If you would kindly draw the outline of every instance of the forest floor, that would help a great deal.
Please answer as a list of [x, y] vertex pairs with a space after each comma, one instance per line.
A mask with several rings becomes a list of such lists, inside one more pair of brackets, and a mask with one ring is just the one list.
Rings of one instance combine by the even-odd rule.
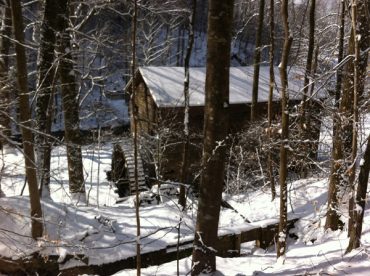
[[[66, 256], [75, 254], [88, 256], [88, 265], [98, 265], [118, 261], [135, 255], [136, 229], [135, 213], [133, 199], [116, 205], [117, 196], [106, 179], [105, 171], [110, 170], [112, 144], [107, 143], [99, 145], [84, 146], [83, 150], [86, 184], [89, 206], [76, 206], [71, 204], [69, 199], [66, 154], [64, 147], [56, 147], [52, 154], [52, 179], [51, 188], [52, 200], [43, 200], [43, 217], [45, 225], [45, 236], [35, 243], [30, 237], [29, 204], [27, 188], [20, 197], [24, 181], [24, 160], [21, 152], [13, 148], [4, 147], [2, 159], [1, 187], [7, 197], [0, 198], [0, 255], [16, 260], [37, 252], [44, 256], [57, 255], [60, 270], [83, 264], [75, 259], [67, 260]], [[348, 242], [346, 226], [343, 231], [324, 231], [328, 183], [327, 170], [319, 174], [306, 179], [289, 181], [289, 217], [301, 217], [290, 232], [296, 235], [296, 239], [290, 238], [285, 260], [276, 260], [275, 246], [271, 245], [266, 251], [256, 247], [254, 242], [242, 244], [241, 257], [231, 258], [217, 258], [218, 275], [352, 275], [370, 275], [370, 210], [366, 208], [363, 228], [362, 247], [344, 256]], [[196, 216], [196, 201], [189, 199], [189, 208], [182, 213], [174, 198], [169, 198], [159, 205], [144, 206], [140, 208], [142, 253], [154, 251], [177, 243], [178, 235], [177, 227], [182, 216], [180, 242], [193, 239]], [[218, 233], [235, 232], [247, 224], [242, 216], [255, 223], [277, 220], [279, 212], [279, 196], [272, 202], [269, 187], [262, 187], [237, 196], [224, 195], [224, 199], [238, 211], [222, 208]], [[176, 261], [143, 269], [143, 275], [176, 275]], [[180, 260], [180, 275], [188, 274], [191, 267], [191, 257]], [[348, 223], [347, 208], [345, 203], [341, 208], [343, 222]], [[136, 275], [135, 270], [123, 270], [116, 275]]]

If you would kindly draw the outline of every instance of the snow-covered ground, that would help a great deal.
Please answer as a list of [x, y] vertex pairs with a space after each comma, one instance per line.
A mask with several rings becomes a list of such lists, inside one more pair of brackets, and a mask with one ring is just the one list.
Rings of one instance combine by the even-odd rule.
[[[87, 192], [89, 204], [107, 206], [112, 206], [115, 202], [115, 196], [112, 185], [111, 187], [106, 178], [106, 171], [110, 170], [111, 164], [112, 143], [108, 143], [99, 145], [97, 144], [86, 146], [82, 148], [86, 192]], [[3, 156], [0, 157], [1, 161], [0, 165], [4, 166], [2, 173], [1, 187], [7, 196], [24, 195], [28, 195], [28, 191], [27, 187], [22, 191], [24, 184], [24, 161], [21, 150], [4, 146]], [[67, 204], [70, 202], [68, 187], [68, 170], [67, 163], [66, 148], [62, 146], [53, 148], [51, 162], [51, 181], [50, 185], [51, 189], [51, 196], [54, 201]], [[99, 196], [97, 192], [99, 190]]]
[[[255, 247], [253, 242], [242, 244], [241, 257], [235, 258], [223, 258], [217, 257], [217, 265], [218, 275], [310, 275], [370, 275], [370, 209], [366, 208], [363, 228], [362, 247], [346, 255], [344, 253], [348, 244], [347, 231], [324, 231], [323, 227], [325, 220], [327, 193], [327, 179], [312, 178], [291, 183], [289, 211], [289, 215], [302, 217], [290, 232], [296, 234], [299, 239], [290, 239], [285, 260], [277, 260], [275, 247], [271, 246], [267, 251]], [[271, 203], [269, 191], [258, 191], [240, 198], [235, 198], [229, 201], [239, 211], [253, 221], [277, 217], [279, 198]], [[177, 265], [175, 261], [158, 266], [154, 266], [142, 270], [142, 275], [177, 275]], [[191, 257], [180, 260], [180, 275], [188, 275], [191, 268]], [[223, 210], [221, 216], [220, 233], [224, 227], [234, 223], [228, 211]], [[120, 271], [116, 275], [137, 275], [135, 270]], [[347, 223], [346, 206], [342, 206], [342, 220]], [[236, 225], [230, 227], [236, 229]]]
[[[4, 166], [2, 173], [1, 186], [7, 197], [0, 199], [0, 255], [16, 259], [35, 251], [45, 254], [55, 254], [60, 256], [61, 263], [67, 254], [86, 254], [89, 258], [89, 264], [109, 263], [135, 255], [136, 227], [135, 215], [132, 201], [115, 205], [116, 196], [106, 179], [105, 171], [110, 169], [112, 144], [108, 143], [100, 146], [87, 146], [83, 148], [86, 185], [89, 196], [89, 206], [83, 207], [70, 205], [68, 189], [67, 164], [64, 147], [55, 147], [52, 156], [52, 182], [51, 187], [53, 201], [43, 200], [43, 215], [46, 229], [44, 237], [36, 243], [28, 237], [30, 232], [28, 197], [20, 195], [24, 180], [24, 162], [20, 151], [5, 147], [2, 162]], [[301, 218], [292, 231], [298, 236], [298, 240], [290, 239], [285, 262], [277, 261], [274, 246], [265, 251], [254, 247], [254, 243], [250, 242], [242, 245], [242, 256], [237, 258], [217, 258], [219, 275], [328, 275], [370, 275], [369, 247], [370, 243], [370, 211], [366, 209], [362, 241], [364, 246], [348, 255], [344, 255], [348, 240], [346, 231], [324, 232], [323, 226], [325, 218], [327, 194], [327, 178], [318, 175], [310, 178], [289, 183], [289, 217], [297, 216]], [[149, 252], [177, 243], [177, 224], [183, 215], [180, 238], [181, 242], [193, 239], [196, 211], [195, 206], [182, 214], [175, 201], [170, 200], [159, 205], [141, 207], [142, 252]], [[268, 187], [260, 190], [235, 197], [223, 196], [240, 213], [227, 209], [222, 209], [220, 221], [220, 233], [237, 232], [248, 226], [240, 214], [247, 218], [255, 224], [265, 224], [269, 221], [277, 219], [279, 210], [279, 197], [272, 202]], [[176, 275], [176, 261], [162, 265], [143, 269], [143, 275]], [[181, 276], [190, 272], [191, 257], [180, 260]], [[67, 261], [59, 266], [65, 268], [77, 265], [76, 261]], [[123, 270], [116, 275], [136, 275], [134, 270]], [[346, 206], [342, 206], [343, 220], [347, 221]], [[27, 195], [26, 188], [23, 195]]]

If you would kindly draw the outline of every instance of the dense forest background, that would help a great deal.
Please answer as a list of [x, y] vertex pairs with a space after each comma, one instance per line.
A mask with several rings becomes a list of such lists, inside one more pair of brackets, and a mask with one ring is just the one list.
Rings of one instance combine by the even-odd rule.
[[[119, 271], [127, 260], [138, 276], [151, 261], [143, 254], [161, 252], [159, 264], [175, 259], [177, 275], [182, 268], [192, 275], [216, 272], [216, 255], [240, 257], [243, 241], [254, 242], [250, 255], [260, 246], [279, 260], [273, 271], [280, 271], [291, 246], [301, 254], [306, 245], [320, 244], [319, 253], [336, 237], [340, 243], [333, 245], [333, 259], [364, 251], [368, 257], [368, 226], [365, 222], [370, 163], [369, 108], [369, 85], [370, 5], [366, 0], [327, 1], [181, 0], [156, 1], [152, 0], [100, 0], [86, 1], [64, 0], [0, 0], [0, 143], [1, 153], [0, 184], [0, 272], [26, 271], [49, 273], [66, 269], [67, 273]], [[184, 67], [183, 102], [172, 106], [160, 106], [147, 86], [142, 67], [161, 68]], [[246, 67], [253, 73], [247, 93], [251, 101], [231, 103], [233, 84], [229, 77], [232, 67]], [[194, 67], [204, 67], [204, 105], [191, 106], [189, 93], [194, 92], [189, 74]], [[180, 267], [181, 254], [190, 254], [189, 247], [192, 251], [190, 267]], [[242, 127], [232, 129], [233, 123], [246, 120]], [[298, 274], [299, 259], [290, 264]], [[258, 99], [262, 85], [267, 97]], [[233, 112], [239, 103], [244, 113]], [[314, 270], [324, 264], [325, 254]], [[174, 72], [163, 77], [173, 80]], [[105, 254], [113, 248], [116, 255]], [[342, 240], [349, 244], [343, 251]], [[368, 266], [368, 259], [358, 261]], [[362, 227], [366, 238], [361, 240]], [[259, 83], [262, 74], [266, 81]]]
[[[83, 129], [112, 126], [114, 124], [128, 124], [127, 107], [121, 107], [122, 103], [113, 102], [109, 99], [122, 97], [126, 83], [130, 80], [131, 40], [131, 3], [124, 1], [71, 1], [70, 6], [71, 51], [74, 61], [74, 69], [78, 85], [81, 123]], [[137, 66], [183, 66], [188, 37], [190, 9], [188, 1], [141, 1], [138, 7], [137, 56]], [[237, 1], [235, 5], [232, 37], [231, 66], [253, 65], [258, 17], [258, 1]], [[333, 2], [318, 3], [316, 21], [318, 32], [316, 44], [320, 49], [318, 56], [318, 74], [333, 66], [336, 61], [335, 52], [337, 44], [335, 39], [337, 31], [338, 6]], [[24, 6], [25, 34], [27, 49], [30, 94], [32, 103], [36, 104], [34, 91], [36, 91], [38, 46], [40, 42], [40, 30], [42, 23], [42, 2], [37, 1], [25, 2]], [[290, 6], [292, 32], [296, 38], [293, 43], [290, 64], [304, 68], [306, 55], [308, 48], [308, 24], [306, 19], [308, 15], [308, 1], [297, 3], [292, 2]], [[199, 1], [196, 12], [194, 45], [190, 61], [191, 66], [205, 66], [206, 58], [207, 14], [208, 1]], [[266, 3], [262, 35], [261, 65], [268, 66], [269, 40], [269, 9]], [[279, 7], [275, 7], [276, 29], [274, 64], [279, 65], [283, 41], [282, 23], [279, 14]], [[60, 130], [64, 126], [58, 88], [55, 94], [54, 130]], [[14, 60], [10, 58], [8, 77], [15, 79]], [[14, 93], [10, 93], [10, 101], [15, 101]], [[13, 51], [11, 46], [9, 54], [11, 57]], [[115, 118], [115, 122], [110, 121]]]

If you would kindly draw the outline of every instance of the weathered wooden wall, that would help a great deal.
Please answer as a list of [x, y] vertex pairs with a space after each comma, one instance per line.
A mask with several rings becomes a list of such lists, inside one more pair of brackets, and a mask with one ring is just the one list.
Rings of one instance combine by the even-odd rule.
[[[138, 132], [142, 135], [146, 134], [153, 135], [158, 131], [170, 130], [172, 138], [168, 141], [161, 166], [163, 168], [162, 175], [164, 179], [169, 179], [175, 181], [180, 180], [180, 169], [181, 161], [184, 113], [184, 107], [158, 107], [152, 97], [140, 73], [138, 73], [136, 79], [136, 99], [130, 103], [130, 114], [132, 123], [132, 109], [137, 107], [138, 121]], [[194, 134], [191, 144], [190, 163], [192, 167], [190, 171], [195, 175], [199, 172], [202, 149], [202, 141], [204, 106], [191, 106], [189, 112], [189, 123], [190, 133]], [[250, 116], [251, 108], [250, 104], [230, 104], [230, 133], [236, 133], [244, 129], [247, 129], [250, 122]], [[268, 102], [257, 103], [257, 116], [260, 118], [267, 118], [268, 106]], [[273, 111], [273, 118], [277, 119], [281, 113], [281, 102], [274, 102], [272, 107]], [[312, 135], [313, 139], [318, 139], [319, 135], [320, 123], [317, 119], [311, 123], [315, 126]], [[299, 104], [299, 100], [290, 101], [290, 106], [292, 109]], [[314, 156], [317, 148], [312, 147], [311, 150]], [[318, 115], [320, 107], [315, 106]], [[131, 131], [133, 129], [131, 124]]]

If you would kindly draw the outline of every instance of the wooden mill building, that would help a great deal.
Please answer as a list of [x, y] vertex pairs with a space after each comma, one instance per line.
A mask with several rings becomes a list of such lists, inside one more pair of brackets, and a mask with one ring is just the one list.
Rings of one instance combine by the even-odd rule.
[[[136, 73], [136, 98], [130, 102], [129, 111], [136, 107], [138, 115], [138, 130], [140, 134], [154, 135], [157, 129], [166, 127], [181, 135], [184, 113], [184, 67], [139, 67]], [[230, 96], [229, 100], [230, 122], [230, 132], [236, 132], [246, 127], [250, 119], [252, 96], [253, 74], [253, 66], [246, 67], [230, 67]], [[205, 90], [206, 68], [202, 67], [190, 68], [190, 102], [189, 119], [191, 133], [202, 133], [205, 98]], [[265, 118], [267, 114], [269, 88], [269, 67], [260, 67], [258, 106], [258, 115]], [[289, 72], [289, 99], [293, 106], [301, 101], [304, 75], [302, 71], [292, 68]], [[179, 179], [179, 168], [177, 167], [181, 160], [180, 147], [175, 147], [167, 151], [167, 162], [163, 167], [167, 167], [170, 178]], [[280, 112], [280, 81], [278, 68], [275, 67], [275, 88], [273, 94], [273, 110], [277, 116]], [[201, 153], [199, 149], [194, 151], [192, 155], [194, 159], [192, 163], [198, 167]], [[126, 95], [130, 95], [132, 87], [132, 79], [125, 88]], [[132, 112], [130, 112], [131, 121], [132, 123]]]
[[[139, 117], [139, 129], [141, 133], [152, 133], [161, 122], [161, 120], [172, 118], [176, 118], [179, 122], [183, 122], [184, 107], [184, 98], [183, 94], [184, 80], [184, 67], [139, 67], [136, 73], [136, 98], [135, 103], [130, 101], [130, 110], [136, 105]], [[238, 131], [250, 121], [250, 110], [252, 99], [253, 71], [253, 66], [245, 67], [230, 67], [230, 122], [232, 131]], [[203, 115], [205, 100], [205, 88], [206, 68], [202, 67], [192, 67], [190, 70], [190, 120], [191, 127], [198, 129], [202, 129], [203, 125]], [[262, 117], [267, 115], [267, 106], [269, 90], [269, 67], [261, 67], [260, 71], [258, 105], [258, 114]], [[295, 69], [291, 69], [289, 75], [289, 97], [292, 105], [298, 103], [301, 99], [301, 90], [303, 86], [303, 80], [304, 76], [303, 72]], [[280, 107], [280, 97], [279, 88], [281, 87], [278, 69], [276, 66], [275, 71], [275, 87], [273, 97], [274, 110], [278, 115]], [[125, 88], [126, 95], [130, 95], [132, 82], [131, 80]]]

